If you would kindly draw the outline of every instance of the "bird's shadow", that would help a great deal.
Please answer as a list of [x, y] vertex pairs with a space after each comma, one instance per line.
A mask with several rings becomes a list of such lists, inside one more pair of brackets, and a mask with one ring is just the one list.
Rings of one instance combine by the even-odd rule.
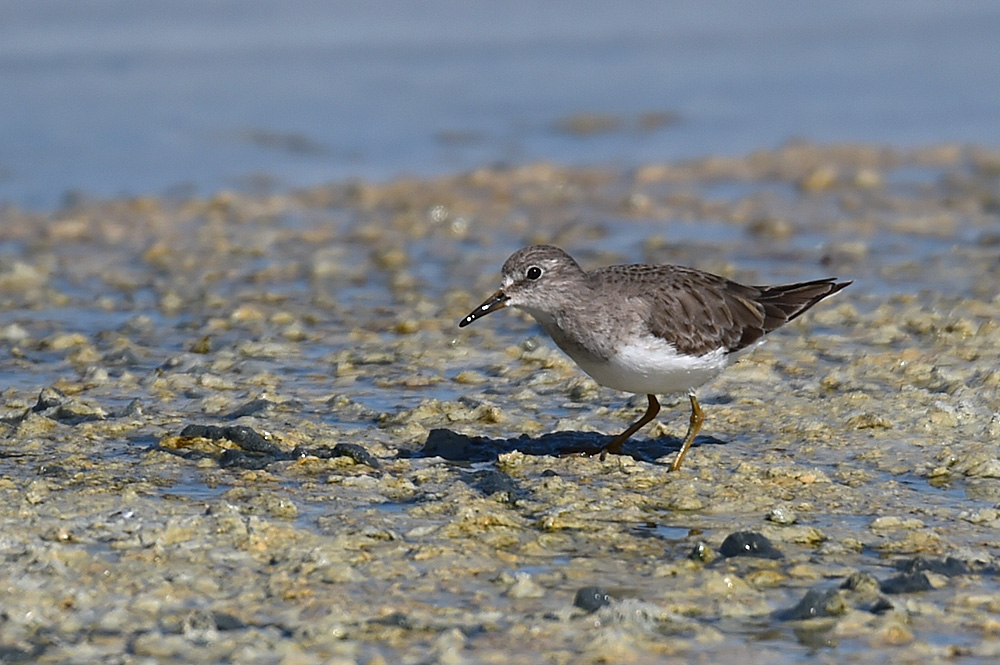
[[[487, 462], [495, 460], [500, 454], [518, 451], [526, 455], [545, 456], [570, 456], [581, 453], [581, 449], [597, 450], [615, 437], [593, 432], [563, 431], [547, 433], [534, 438], [524, 434], [518, 437], [502, 439], [466, 435], [449, 429], [439, 428], [430, 431], [422, 447], [414, 451], [400, 451], [399, 458], [437, 457], [456, 462]], [[624, 444], [623, 453], [638, 461], [660, 464], [669, 464], [670, 460], [661, 459], [679, 449], [683, 439], [668, 436], [655, 439], [631, 439]], [[696, 437], [692, 445], [696, 448], [702, 445], [720, 445], [726, 442], [711, 436]]]

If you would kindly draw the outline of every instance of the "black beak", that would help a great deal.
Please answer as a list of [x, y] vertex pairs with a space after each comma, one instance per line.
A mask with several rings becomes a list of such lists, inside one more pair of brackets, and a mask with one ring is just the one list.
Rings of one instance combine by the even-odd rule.
[[509, 298], [502, 290], [498, 290], [459, 322], [458, 327], [465, 327], [477, 319], [501, 308], [505, 307]]

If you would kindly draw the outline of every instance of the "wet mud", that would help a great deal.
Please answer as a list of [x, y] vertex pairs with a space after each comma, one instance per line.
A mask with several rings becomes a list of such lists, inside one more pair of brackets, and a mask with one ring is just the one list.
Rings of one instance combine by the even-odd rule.
[[[906, 152], [878, 146], [793, 144], [736, 158], [713, 158], [634, 169], [488, 168], [440, 179], [342, 183], [267, 196], [81, 201], [50, 214], [0, 210], [0, 586], [0, 660], [7, 662], [475, 663], [728, 662], [992, 662], [1000, 656], [1000, 392], [1000, 154], [949, 144]], [[639, 417], [646, 400], [596, 386], [519, 312], [503, 311], [460, 331], [458, 320], [496, 288], [501, 263], [516, 248], [539, 240], [562, 246], [586, 266], [635, 261], [680, 263], [757, 284], [836, 276], [855, 284], [779, 331], [699, 392], [706, 423], [679, 473], [667, 471], [687, 423], [687, 399], [666, 399], [658, 418], [607, 459], [560, 453], [570, 446], [598, 445]]]

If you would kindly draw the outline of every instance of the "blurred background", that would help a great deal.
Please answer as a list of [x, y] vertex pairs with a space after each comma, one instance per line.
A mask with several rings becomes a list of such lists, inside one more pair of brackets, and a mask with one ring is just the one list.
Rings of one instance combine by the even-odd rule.
[[258, 0], [50, 0], [6, 0], [0, 11], [0, 203], [44, 212], [82, 197], [157, 195], [184, 197], [208, 194], [223, 188], [252, 191], [309, 185], [349, 178], [384, 180], [401, 174], [434, 175], [481, 166], [546, 160], [569, 165], [605, 164], [627, 168], [635, 164], [714, 154], [737, 155], [800, 138], [821, 142], [850, 141], [905, 147], [950, 141], [1000, 147], [1000, 4], [994, 2], [913, 0], [872, 3], [861, 0], [821, 3], [721, 0], [687, 3], [635, 0], [606, 4], [567, 1], [486, 3], [373, 0], [266, 2]]

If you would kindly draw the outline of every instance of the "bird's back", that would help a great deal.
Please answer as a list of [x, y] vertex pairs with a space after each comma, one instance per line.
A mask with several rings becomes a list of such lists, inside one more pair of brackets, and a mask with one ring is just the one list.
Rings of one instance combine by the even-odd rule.
[[821, 300], [846, 287], [852, 282], [836, 282], [835, 277], [777, 286], [760, 286], [744, 285], [714, 274], [680, 266], [635, 264], [608, 266], [587, 273], [588, 279], [595, 283], [613, 284], [617, 296], [644, 301], [644, 323], [650, 333], [671, 343], [680, 353], [699, 356], [720, 349], [730, 352], [738, 351], [754, 343], [764, 335], [802, 314]]

